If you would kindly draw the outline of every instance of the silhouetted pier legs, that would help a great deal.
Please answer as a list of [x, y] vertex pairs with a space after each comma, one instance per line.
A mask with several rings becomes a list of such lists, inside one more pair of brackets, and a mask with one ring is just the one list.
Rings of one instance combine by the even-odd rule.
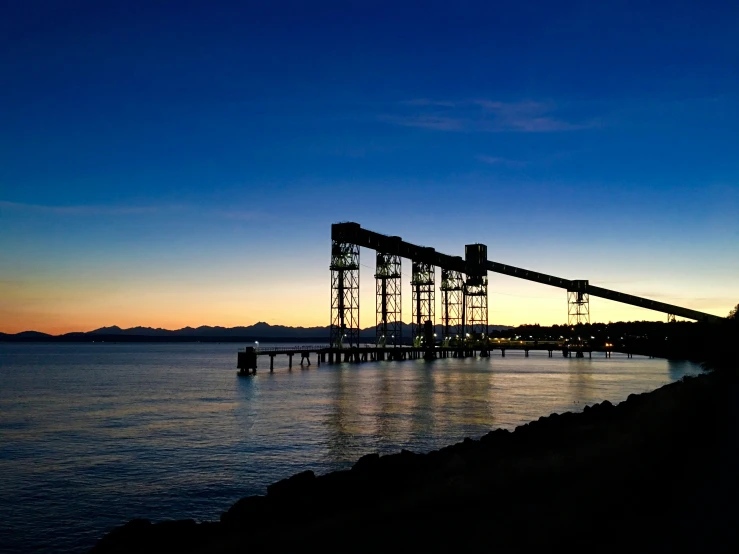
[[[288, 353], [289, 362], [288, 369], [292, 369], [293, 354], [292, 353]], [[302, 359], [301, 361], [301, 366], [302, 364]]]
[[[300, 364], [302, 367], [305, 360], [307, 362], [307, 366], [310, 366], [311, 364], [309, 356], [310, 353], [307, 351], [302, 351], [301, 354], [301, 359]], [[319, 364], [320, 366], [320, 362], [319, 360]]]
[[274, 354], [270, 354], [270, 372], [272, 373], [274, 370], [274, 360], [275, 356]]

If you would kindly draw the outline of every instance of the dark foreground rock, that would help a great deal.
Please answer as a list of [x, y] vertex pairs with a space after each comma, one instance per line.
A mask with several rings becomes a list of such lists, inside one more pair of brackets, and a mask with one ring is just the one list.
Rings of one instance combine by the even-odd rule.
[[721, 372], [683, 380], [642, 395], [633, 395], [615, 407], [608, 401], [587, 408], [581, 413], [553, 414], [508, 432], [501, 430], [423, 455], [405, 451], [389, 456], [368, 455], [359, 459], [352, 469], [317, 477], [309, 470], [269, 486], [267, 495], [243, 498], [223, 513], [219, 522], [197, 524], [189, 520], [154, 524], [136, 519], [106, 535], [91, 552], [95, 553], [174, 552], [356, 551], [408, 549], [434, 551], [469, 549], [592, 548], [599, 550], [694, 548], [703, 551], [735, 549], [738, 545], [735, 528], [739, 423], [739, 386], [733, 373]]

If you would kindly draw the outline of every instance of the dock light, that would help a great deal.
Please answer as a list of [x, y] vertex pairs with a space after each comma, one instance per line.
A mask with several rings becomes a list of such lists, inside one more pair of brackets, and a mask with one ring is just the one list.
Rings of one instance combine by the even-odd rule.
[[255, 344], [258, 345], [259, 345], [259, 341], [255, 341]]
[[438, 335], [435, 333], [432, 335], [435, 337]]

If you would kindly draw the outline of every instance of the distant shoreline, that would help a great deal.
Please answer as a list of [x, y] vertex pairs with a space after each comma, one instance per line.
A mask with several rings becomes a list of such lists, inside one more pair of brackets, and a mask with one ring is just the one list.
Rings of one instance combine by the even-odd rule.
[[[221, 337], [207, 336], [158, 336], [114, 335], [87, 335], [70, 337], [66, 336], [26, 337], [19, 337], [11, 336], [0, 337], [0, 343], [96, 343], [100, 342], [113, 343], [196, 343], [200, 342], [215, 343], [252, 343], [256, 341], [262, 342], [328, 344], [328, 337], [319, 338], [303, 337], [275, 337], [253, 336], [225, 336]], [[374, 340], [374, 337], [366, 337], [366, 340]]]

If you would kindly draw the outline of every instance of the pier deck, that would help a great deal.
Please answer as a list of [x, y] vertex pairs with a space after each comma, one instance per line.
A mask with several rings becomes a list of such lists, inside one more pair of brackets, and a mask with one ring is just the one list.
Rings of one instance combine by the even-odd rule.
[[341, 348], [337, 348], [324, 345], [306, 345], [271, 347], [264, 348], [248, 347], [238, 352], [237, 367], [241, 375], [255, 374], [257, 370], [257, 360], [259, 356], [270, 356], [270, 371], [274, 371], [274, 358], [279, 355], [288, 355], [288, 369], [292, 368], [294, 355], [300, 355], [300, 366], [311, 366], [311, 355], [315, 353], [317, 365], [339, 363], [357, 363], [373, 361], [398, 361], [414, 359], [424, 359], [428, 360], [448, 358], [489, 357], [497, 349], [504, 358], [507, 350], [523, 351], [527, 358], [530, 351], [547, 351], [551, 358], [556, 350], [568, 357], [584, 357], [586, 353], [591, 357], [593, 352], [603, 352], [607, 358], [611, 356], [612, 348], [597, 348], [587, 345], [569, 345], [565, 343], [553, 341], [495, 341], [488, 346], [460, 347], [436, 346], [432, 348], [408, 346], [384, 347], [371, 344]]

